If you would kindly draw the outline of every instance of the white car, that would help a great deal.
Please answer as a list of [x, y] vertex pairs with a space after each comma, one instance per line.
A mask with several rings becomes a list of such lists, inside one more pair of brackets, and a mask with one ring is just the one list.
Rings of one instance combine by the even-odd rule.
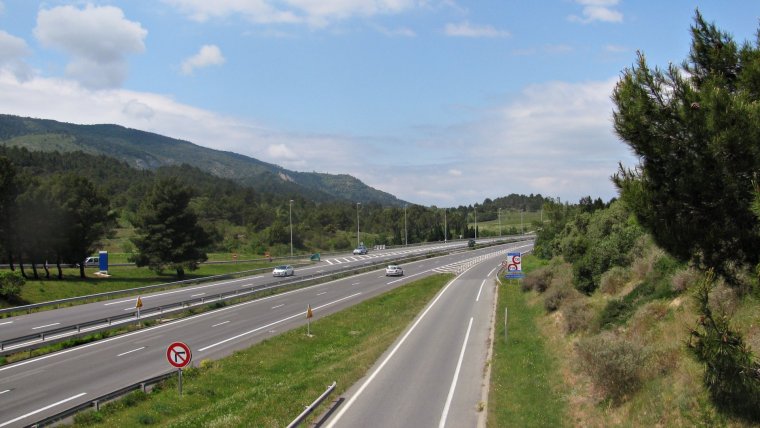
[[359, 247], [355, 249], [354, 248], [353, 253], [355, 255], [363, 255], [368, 253], [368, 251], [366, 247]]
[[273, 276], [276, 277], [285, 277], [294, 275], [294, 269], [292, 266], [288, 265], [282, 265], [274, 268], [273, 272]]
[[403, 276], [404, 274], [403, 270], [400, 266], [396, 265], [388, 265], [385, 270], [386, 277], [387, 276]]

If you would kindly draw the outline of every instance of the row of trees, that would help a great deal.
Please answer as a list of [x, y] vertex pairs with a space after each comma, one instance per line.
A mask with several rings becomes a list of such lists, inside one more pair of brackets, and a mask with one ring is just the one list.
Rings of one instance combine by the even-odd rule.
[[443, 209], [410, 204], [405, 207], [389, 207], [374, 203], [329, 202], [319, 203], [294, 194], [261, 193], [231, 181], [212, 176], [187, 165], [161, 168], [153, 172], [137, 170], [111, 158], [80, 153], [54, 153], [32, 152], [20, 148], [0, 147], [0, 223], [0, 261], [19, 266], [25, 276], [27, 264], [31, 266], [32, 276], [39, 277], [38, 267], [45, 268], [44, 276], [49, 277], [48, 265], [58, 266], [58, 277], [62, 276], [61, 267], [81, 262], [99, 248], [101, 242], [112, 235], [116, 226], [134, 230], [136, 235], [121, 251], [134, 253], [134, 262], [158, 270], [169, 267], [180, 274], [204, 259], [206, 252], [289, 253], [291, 217], [294, 249], [304, 252], [348, 249], [356, 245], [357, 215], [359, 219], [362, 240], [367, 245], [395, 245], [475, 236], [474, 220], [483, 221], [496, 217], [498, 209], [531, 208], [543, 197], [513, 195], [470, 206]]

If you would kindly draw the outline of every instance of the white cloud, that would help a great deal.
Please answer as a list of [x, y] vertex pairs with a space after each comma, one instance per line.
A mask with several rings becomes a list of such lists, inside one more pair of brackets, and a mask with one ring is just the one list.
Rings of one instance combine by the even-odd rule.
[[462, 175], [462, 170], [452, 168], [448, 170], [448, 174], [452, 176], [458, 177]]
[[383, 14], [397, 14], [407, 10], [426, 5], [429, 0], [286, 0], [282, 1], [272, 0], [217, 0], [213, 1], [203, 0], [162, 0], [166, 3], [175, 7], [194, 20], [202, 22], [212, 19], [219, 19], [235, 15], [239, 15], [252, 22], [263, 24], [307, 24], [314, 27], [324, 27], [335, 21], [346, 19], [356, 16], [367, 17]]
[[220, 50], [216, 45], [203, 45], [198, 53], [193, 56], [186, 59], [182, 64], [181, 69], [183, 74], [192, 74], [195, 69], [202, 68], [214, 65], [220, 65], [224, 63], [225, 59]]
[[489, 25], [473, 25], [468, 22], [462, 22], [464, 23], [454, 24], [450, 23], [445, 26], [445, 34], [449, 36], [460, 37], [483, 38], [498, 38], [509, 37], [510, 33], [507, 31], [497, 29]]
[[[32, 77], [32, 70], [26, 63], [23, 58], [29, 55], [30, 52], [26, 43], [23, 39], [11, 35], [4, 31], [0, 30], [0, 69], [5, 69], [10, 71], [20, 80], [26, 80]], [[0, 13], [2, 4], [0, 2]]]
[[127, 77], [128, 69], [125, 55], [144, 52], [145, 47], [144, 42], [147, 32], [139, 23], [127, 20], [121, 9], [116, 7], [87, 5], [84, 9], [78, 9], [72, 6], [64, 6], [40, 10], [34, 33], [43, 46], [61, 50], [72, 57], [66, 68], [67, 75], [76, 80], [85, 87], [95, 89], [112, 88], [120, 86]]
[[569, 20], [586, 24], [596, 21], [615, 23], [623, 22], [623, 14], [614, 8], [619, 2], [619, 0], [576, 0], [577, 3], [584, 7], [582, 11], [583, 16], [579, 17], [575, 15], [570, 15]]
[[411, 29], [407, 28], [398, 28], [392, 29], [379, 25], [375, 25], [374, 28], [379, 32], [384, 35], [391, 37], [415, 37], [417, 36], [416, 32]]

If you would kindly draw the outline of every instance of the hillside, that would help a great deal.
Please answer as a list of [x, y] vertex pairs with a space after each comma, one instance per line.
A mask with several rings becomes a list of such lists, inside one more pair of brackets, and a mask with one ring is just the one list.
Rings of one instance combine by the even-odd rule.
[[153, 170], [163, 166], [190, 165], [221, 178], [226, 178], [260, 191], [299, 195], [317, 202], [332, 201], [373, 202], [386, 206], [403, 206], [404, 202], [394, 196], [366, 185], [358, 179], [346, 174], [337, 175], [320, 173], [297, 172], [239, 154], [202, 147], [187, 141], [116, 125], [79, 125], [41, 119], [27, 118], [10, 115], [0, 115], [0, 145], [23, 147], [33, 151], [58, 152], [71, 152], [80, 151], [88, 154], [108, 156], [125, 162], [134, 168]]

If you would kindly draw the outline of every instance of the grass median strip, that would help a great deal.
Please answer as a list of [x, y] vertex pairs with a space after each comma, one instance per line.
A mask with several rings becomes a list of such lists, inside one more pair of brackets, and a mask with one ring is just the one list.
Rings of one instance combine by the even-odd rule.
[[113, 426], [126, 427], [151, 425], [176, 427], [193, 426], [285, 426], [333, 382], [337, 381], [336, 397], [358, 381], [453, 275], [436, 275], [413, 282], [336, 314], [311, 322], [312, 337], [306, 336], [306, 326], [287, 332], [218, 361], [201, 361], [197, 367], [185, 371], [182, 397], [178, 397], [176, 380], [169, 380], [149, 394], [136, 393], [103, 407], [100, 412], [89, 411], [75, 416], [75, 426]]

